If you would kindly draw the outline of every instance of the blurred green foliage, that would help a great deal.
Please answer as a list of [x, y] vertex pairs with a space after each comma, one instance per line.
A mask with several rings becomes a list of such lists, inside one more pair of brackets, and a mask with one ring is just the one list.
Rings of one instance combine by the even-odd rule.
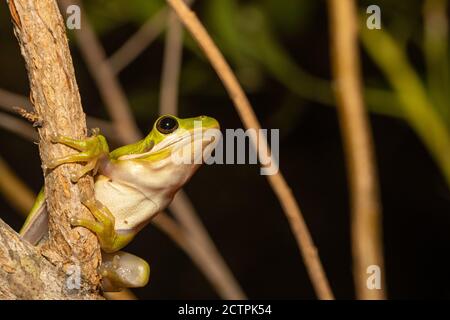
[[[287, 132], [294, 127], [305, 106], [312, 103], [334, 107], [334, 99], [329, 75], [317, 74], [295, 54], [301, 50], [312, 50], [310, 44], [301, 42], [319, 27], [327, 27], [326, 1], [270, 0], [208, 0], [195, 3], [195, 9], [223, 53], [231, 63], [246, 91], [255, 94], [262, 94], [272, 81], [276, 81], [286, 89], [284, 96], [270, 113], [272, 125], [284, 128]], [[423, 8], [424, 4], [435, 6], [435, 10], [447, 10], [448, 0], [420, 0], [402, 1], [380, 0], [375, 2], [364, 0], [359, 3], [363, 20], [366, 16], [364, 8], [375, 3], [382, 8], [382, 31], [377, 33], [369, 31], [363, 27], [364, 50], [362, 50], [363, 67], [378, 70], [365, 77], [365, 96], [368, 109], [372, 112], [405, 120], [416, 132], [436, 160], [450, 185], [449, 135], [450, 129], [449, 107], [448, 33], [442, 38], [429, 36], [437, 30], [426, 33], [426, 21]], [[134, 24], [136, 28], [165, 6], [165, 0], [137, 0], [130, 2], [115, 0], [85, 1], [87, 11], [98, 33], [107, 34], [125, 25]], [[196, 55], [196, 60], [184, 60], [181, 78], [183, 85], [182, 94], [194, 94], [204, 91], [205, 86], [211, 79], [209, 66], [192, 38], [186, 36], [185, 47]], [[158, 98], [157, 91], [140, 87], [131, 92], [130, 98], [133, 105], [156, 104]], [[329, 70], [329, 52], [322, 52], [320, 58], [324, 70]], [[327, 43], [329, 39], [321, 39], [322, 43]], [[366, 61], [366, 52], [371, 60]], [[434, 130], [426, 130], [431, 126]]]
[[165, 0], [134, 0], [129, 2], [121, 0], [96, 0], [94, 1], [84, 1], [83, 3], [86, 11], [90, 17], [90, 21], [96, 30], [101, 34], [112, 31], [119, 26], [130, 22], [139, 25], [145, 22], [150, 17], [165, 5]]
[[[400, 102], [399, 106], [402, 110], [403, 118], [413, 128], [437, 163], [450, 187], [450, 97], [448, 35], [448, 19], [447, 12], [448, 4], [447, 0], [425, 0], [423, 8], [423, 23], [420, 43], [411, 41], [412, 45], [417, 47], [420, 57], [424, 60], [426, 65], [423, 78], [412, 63], [410, 58], [407, 38], [399, 42], [387, 26], [379, 30], [369, 30], [364, 27], [365, 20], [361, 19], [360, 33], [365, 49], [384, 75]], [[415, 40], [413, 34], [409, 34], [411, 40]]]

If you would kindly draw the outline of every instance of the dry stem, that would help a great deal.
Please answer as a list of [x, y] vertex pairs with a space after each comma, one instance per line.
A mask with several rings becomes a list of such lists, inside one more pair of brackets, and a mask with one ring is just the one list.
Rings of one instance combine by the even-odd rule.
[[146, 21], [139, 29], [136, 33], [131, 36], [126, 42], [109, 57], [108, 61], [116, 75], [132, 62], [161, 34], [165, 27], [168, 14], [167, 8], [163, 8]]
[[[103, 48], [96, 38], [94, 31], [88, 21], [87, 16], [83, 11], [81, 22], [81, 31], [75, 32], [75, 36], [84, 59], [92, 76], [95, 80], [107, 109], [112, 118], [115, 129], [119, 136], [124, 138], [124, 143], [131, 143], [136, 141], [140, 138], [140, 134], [133, 118], [131, 111], [127, 106], [127, 99], [125, 93], [120, 88], [119, 82], [110, 66], [107, 62], [105, 53]], [[62, 0], [60, 2], [65, 7], [75, 4], [81, 7], [80, 1]]]
[[178, 93], [179, 77], [182, 60], [183, 36], [183, 27], [176, 15], [172, 11], [168, 18], [168, 25], [166, 37], [161, 81], [160, 101], [159, 108], [160, 114], [169, 114], [176, 115], [178, 107]]
[[[234, 277], [208, 233], [195, 210], [189, 198], [183, 190], [180, 190], [174, 199], [170, 207], [176, 218], [186, 230], [188, 236], [193, 237], [199, 249], [192, 252], [199, 252], [200, 257], [211, 257], [205, 261], [210, 267], [206, 274], [217, 289], [220, 295], [226, 299], [246, 299], [246, 296], [239, 284]], [[169, 16], [165, 46], [160, 99], [160, 114], [178, 114], [178, 91], [179, 77], [182, 59], [183, 39], [183, 26], [174, 12], [171, 12]], [[184, 1], [189, 5], [194, 1], [191, 0]]]
[[382, 250], [382, 221], [375, 164], [370, 126], [363, 102], [357, 35], [357, 17], [355, 4], [354, 0], [329, 0], [330, 28], [332, 47], [332, 55], [336, 94], [338, 106], [338, 112], [346, 155], [351, 196], [351, 219], [352, 247], [354, 270], [353, 270], [356, 288], [356, 296], [360, 299], [385, 299], [384, 284], [380, 290], [370, 290], [367, 285], [367, 268], [372, 265], [380, 266], [382, 279], [384, 279], [384, 266]]
[[0, 191], [5, 197], [10, 205], [20, 212], [29, 212], [34, 202], [34, 195], [24, 183], [14, 175], [8, 165], [3, 158], [0, 157]]
[[[180, 0], [166, 0], [175, 11], [181, 20], [204, 51], [218, 75], [221, 79], [233, 102], [246, 128], [260, 129], [261, 127], [251, 106], [244, 92], [231, 69], [205, 29], [194, 13]], [[267, 177], [282, 206], [301, 251], [313, 285], [319, 298], [322, 299], [333, 299], [333, 295], [330, 288], [320, 260], [308, 229], [295, 199], [283, 176], [279, 172], [275, 174]], [[261, 149], [268, 151], [267, 142], [263, 138], [260, 142]]]

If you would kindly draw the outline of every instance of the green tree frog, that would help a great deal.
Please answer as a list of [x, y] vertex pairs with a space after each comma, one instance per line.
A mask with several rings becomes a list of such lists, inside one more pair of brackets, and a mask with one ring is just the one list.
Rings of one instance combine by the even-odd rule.
[[[82, 199], [83, 203], [94, 216], [95, 220], [80, 219], [75, 217], [71, 219], [71, 225], [86, 227], [97, 235], [103, 252], [100, 272], [103, 276], [102, 285], [104, 290], [111, 291], [126, 287], [135, 287], [144, 286], [148, 281], [150, 270], [148, 265], [143, 259], [119, 250], [128, 244], [141, 229], [159, 212], [167, 207], [176, 193], [189, 179], [199, 167], [202, 158], [207, 156], [218, 142], [218, 134], [205, 134], [209, 132], [219, 132], [219, 124], [215, 119], [205, 116], [182, 119], [169, 115], [164, 115], [157, 119], [150, 133], [143, 139], [133, 144], [121, 147], [110, 152], [105, 137], [96, 132], [92, 136], [82, 140], [78, 140], [63, 136], [52, 137], [52, 143], [60, 143], [76, 149], [79, 153], [52, 160], [44, 166], [51, 169], [63, 164], [77, 162], [85, 162], [85, 166], [71, 177], [73, 183], [89, 172], [93, 171], [95, 182], [95, 199]], [[25, 223], [20, 232], [22, 236], [33, 244], [37, 244], [47, 231], [48, 218], [45, 206], [45, 195], [42, 189]], [[174, 161], [174, 159], [186, 159], [187, 154], [190, 161]]]

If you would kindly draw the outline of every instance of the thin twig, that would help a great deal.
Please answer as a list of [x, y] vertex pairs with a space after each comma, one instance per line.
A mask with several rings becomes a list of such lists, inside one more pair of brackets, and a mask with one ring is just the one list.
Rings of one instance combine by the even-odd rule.
[[[246, 299], [246, 296], [223, 259], [195, 210], [189, 198], [183, 190], [180, 190], [170, 205], [170, 209], [180, 223], [187, 231], [190, 236], [195, 238], [199, 245], [201, 245], [201, 251], [212, 257], [208, 263], [213, 266], [213, 270], [219, 270], [216, 276], [223, 280], [216, 282], [222, 292], [222, 296], [228, 299]], [[160, 114], [167, 114], [178, 115], [178, 93], [179, 77], [181, 66], [183, 43], [183, 27], [175, 13], [171, 12], [169, 16], [166, 38], [161, 86], [160, 103]], [[192, 4], [193, 0], [188, 0], [184, 2], [188, 5]]]
[[[0, 88], [0, 108], [8, 112], [14, 112], [14, 107], [22, 107], [27, 111], [32, 113], [33, 109], [29, 99], [25, 96], [11, 92], [7, 90]], [[120, 140], [113, 126], [109, 121], [94, 117], [88, 116], [86, 119], [88, 128], [100, 128], [102, 133], [106, 136], [115, 144], [119, 144]], [[29, 131], [25, 134], [28, 134], [31, 129], [28, 125], [28, 129], [24, 131]]]
[[139, 29], [139, 30], [135, 33], [118, 49], [109, 57], [108, 61], [115, 74], [119, 73], [139, 56], [163, 31], [166, 25], [168, 10], [165, 6], [147, 20]]
[[160, 101], [159, 108], [160, 114], [169, 114], [176, 115], [178, 107], [178, 93], [179, 77], [181, 66], [183, 42], [183, 27], [176, 15], [172, 12], [170, 12], [168, 20], [168, 26], [166, 35], [162, 73], [161, 82]]
[[363, 100], [359, 58], [357, 29], [358, 23], [357, 14], [354, 0], [329, 0], [330, 29], [332, 48], [332, 57], [338, 112], [347, 161], [348, 178], [350, 183], [352, 224], [351, 229], [352, 236], [353, 270], [356, 289], [356, 295], [358, 299], [385, 299], [385, 287], [373, 289], [367, 287], [367, 270], [369, 266], [374, 265], [380, 267], [382, 280], [385, 276], [382, 249], [382, 220], [374, 155], [370, 127]]
[[[176, 115], [178, 108], [178, 90], [182, 59], [183, 39], [183, 26], [174, 12], [170, 12], [167, 21], [167, 29], [165, 43], [163, 64], [161, 82], [160, 102], [159, 107], [160, 114], [171, 114]], [[194, 0], [185, 0], [186, 5], [190, 6], [193, 4]]]
[[208, 274], [213, 274], [214, 278], [208, 277], [215, 285], [221, 297], [226, 299], [239, 300], [247, 299], [246, 295], [242, 289], [212, 240], [206, 229], [192, 205], [190, 200], [183, 190], [180, 190], [172, 202], [169, 208], [190, 237], [196, 244], [198, 255], [200, 255], [203, 262], [208, 264]]
[[[115, 128], [120, 137], [124, 137], [125, 143], [131, 143], [137, 141], [141, 136], [131, 112], [127, 100], [125, 93], [121, 89], [120, 85], [112, 69], [106, 60], [106, 56], [103, 48], [97, 40], [93, 29], [88, 20], [87, 15], [83, 12], [81, 22], [81, 31], [74, 33], [76, 39], [79, 44], [79, 48], [91, 74], [95, 81], [99, 89], [102, 98], [111, 116]], [[59, 0], [64, 7], [75, 4], [81, 7], [81, 1]]]
[[[103, 50], [85, 14], [82, 13], [84, 19], [82, 19], [83, 23], [81, 35], [77, 33], [77, 38], [80, 48], [84, 53], [85, 58], [89, 60], [88, 64], [92, 67], [100, 65], [104, 72], [104, 76], [100, 77], [95, 77], [99, 89], [104, 91], [104, 95], [111, 94], [112, 96], [125, 98], [117, 101], [112, 105], [109, 99], [105, 101], [109, 111], [119, 114], [129, 113], [129, 106], [122, 88], [117, 80], [105, 79], [106, 75], [116, 78], [110, 66], [107, 61], [103, 60]], [[211, 281], [219, 293], [223, 293], [222, 287], [228, 287], [233, 285], [233, 283], [225, 283], [226, 278], [219, 276], [222, 274], [232, 274], [220, 261], [216, 262], [210, 262], [215, 260], [216, 256], [209, 255], [210, 251], [200, 252], [202, 250], [196, 250], [188, 254], [203, 255], [208, 256], [209, 261], [201, 269], [211, 269], [208, 274], [218, 277]], [[135, 126], [133, 133], [139, 135], [134, 139], [130, 139], [130, 135], [122, 136], [123, 131], [118, 132], [123, 139], [123, 143], [129, 143], [142, 137], [134, 121], [127, 121], [128, 126]], [[237, 296], [222, 296], [226, 299], [231, 298], [238, 299], [243, 296], [235, 295]], [[69, 4], [69, 0], [60, 0], [65, 7]], [[223, 267], [226, 269], [215, 272], [216, 267]], [[95, 68], [90, 68], [91, 72], [96, 73]], [[116, 112], [116, 108], [123, 109]], [[80, 1], [74, 3], [80, 5]], [[88, 35], [82, 35], [85, 31]], [[113, 121], [117, 120], [113, 116]], [[169, 236], [174, 235], [170, 232]], [[202, 239], [200, 236], [196, 239]], [[71, 5], [74, 1], [70, 1]], [[221, 286], [217, 287], [218, 283]], [[233, 282], [237, 284], [238, 281]]]
[[234, 292], [230, 292], [229, 287], [224, 279], [224, 274], [222, 268], [216, 263], [211, 263], [212, 260], [209, 252], [204, 250], [204, 245], [197, 238], [192, 236], [188, 231], [181, 227], [165, 213], [161, 213], [153, 219], [152, 223], [165, 233], [169, 235], [172, 240], [176, 242], [179, 247], [183, 249], [195, 264], [202, 272], [217, 291], [220, 297], [227, 299], [238, 299], [239, 297]]
[[[233, 102], [246, 128], [260, 129], [261, 127], [251, 106], [243, 90], [231, 69], [205, 29], [194, 13], [180, 0], [166, 0], [175, 11], [181, 20], [204, 51], [210, 62], [221, 79]], [[270, 184], [278, 198], [282, 206], [299, 246], [312, 282], [317, 294], [320, 299], [334, 299], [315, 246], [297, 203], [283, 176], [279, 171], [276, 174], [267, 176]], [[261, 139], [259, 142], [261, 150], [269, 150], [266, 139]], [[256, 148], [256, 142], [252, 139], [252, 142]]]
[[29, 98], [26, 97], [22, 95], [14, 93], [4, 89], [0, 88], [0, 107], [7, 108], [4, 110], [11, 111], [10, 109], [14, 106], [19, 106], [24, 108], [28, 110], [28, 111], [32, 111], [32, 106], [30, 102]]
[[425, 59], [427, 67], [427, 81], [429, 93], [435, 105], [441, 114], [448, 127], [450, 128], [450, 62], [448, 41], [449, 42], [448, 34], [449, 25], [447, 16], [448, 12], [448, 0], [426, 0], [424, 3], [423, 13], [424, 21], [424, 47]]
[[0, 112], [0, 127], [13, 133], [27, 140], [36, 141], [38, 140], [38, 136], [36, 131], [32, 127], [29, 123], [24, 120], [18, 118], [13, 116], [6, 113]]

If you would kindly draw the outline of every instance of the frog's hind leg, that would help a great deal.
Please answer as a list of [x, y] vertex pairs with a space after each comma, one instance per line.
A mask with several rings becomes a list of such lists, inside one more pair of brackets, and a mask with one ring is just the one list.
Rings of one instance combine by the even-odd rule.
[[71, 224], [74, 226], [81, 226], [87, 228], [96, 233], [103, 251], [111, 253], [119, 250], [129, 243], [133, 238], [135, 234], [132, 229], [128, 232], [117, 232], [115, 229], [115, 220], [114, 216], [106, 206], [105, 206], [99, 201], [92, 198], [82, 199], [82, 203], [89, 209], [96, 219], [96, 221], [75, 218], [71, 219]]
[[26, 220], [19, 233], [26, 240], [32, 244], [36, 245], [48, 231], [48, 214], [46, 206], [44, 188], [42, 188], [38, 195], [32, 208], [28, 215]]

